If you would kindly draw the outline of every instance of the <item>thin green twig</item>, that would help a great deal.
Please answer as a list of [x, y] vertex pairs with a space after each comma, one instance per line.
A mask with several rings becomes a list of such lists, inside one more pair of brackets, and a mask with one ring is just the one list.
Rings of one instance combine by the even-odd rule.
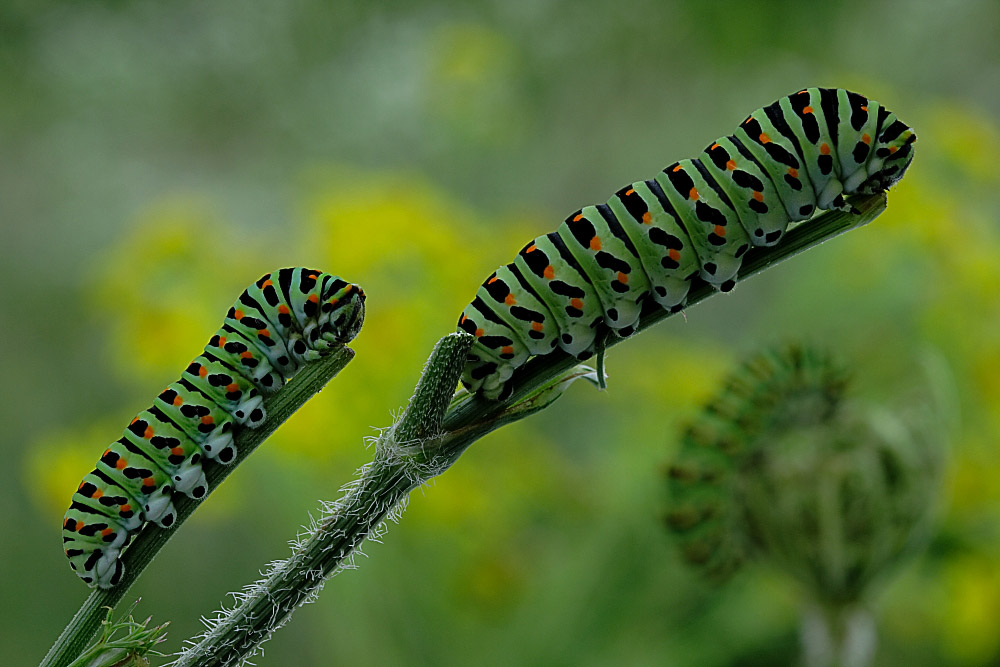
[[[153, 558], [204, 499], [196, 500], [177, 494], [174, 501], [177, 512], [177, 521], [171, 529], [164, 529], [148, 524], [123, 553], [124, 574], [119, 584], [108, 590], [95, 589], [88, 597], [41, 662], [40, 667], [65, 667], [84, 651], [99, 628], [108, 608], [114, 608]], [[308, 365], [274, 396], [264, 400], [268, 418], [256, 429], [237, 428], [234, 437], [238, 454], [231, 465], [209, 465], [205, 468], [209, 496], [228, 475], [287, 419], [343, 369], [356, 354], [350, 348], [340, 347], [314, 364]]]

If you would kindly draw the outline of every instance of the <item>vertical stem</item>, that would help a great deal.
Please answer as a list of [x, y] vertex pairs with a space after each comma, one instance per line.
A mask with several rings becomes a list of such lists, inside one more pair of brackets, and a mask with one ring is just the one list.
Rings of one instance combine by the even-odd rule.
[[873, 615], [867, 607], [861, 604], [848, 604], [828, 606], [812, 602], [804, 610], [800, 634], [803, 652], [803, 664], [807, 667], [868, 667], [873, 664], [877, 645], [877, 630]]

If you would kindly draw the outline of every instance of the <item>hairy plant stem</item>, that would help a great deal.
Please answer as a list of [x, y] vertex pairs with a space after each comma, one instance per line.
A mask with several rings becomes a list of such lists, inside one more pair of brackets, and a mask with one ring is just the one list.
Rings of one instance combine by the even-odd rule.
[[[205, 635], [191, 640], [191, 645], [180, 654], [175, 666], [237, 665], [248, 659], [267, 638], [286, 621], [296, 607], [313, 599], [328, 577], [343, 569], [354, 550], [404, 503], [410, 491], [449, 468], [473, 442], [501, 426], [523, 418], [550, 405], [581, 372], [572, 372], [580, 360], [559, 351], [532, 359], [514, 374], [514, 393], [506, 401], [493, 401], [465, 393], [451, 400], [472, 338], [464, 334], [452, 334], [442, 339], [430, 357], [406, 414], [377, 438], [375, 459], [363, 468], [342, 499], [328, 507], [294, 547], [289, 559], [275, 563], [263, 579], [245, 588], [233, 609], [220, 611]], [[867, 224], [886, 209], [885, 194], [851, 200], [859, 213], [828, 212], [789, 231], [775, 248], [752, 248], [744, 257], [740, 281], [845, 231]], [[643, 330], [672, 315], [648, 300], [637, 330]], [[710, 286], [696, 279], [687, 302], [688, 307], [718, 293]], [[608, 335], [607, 348], [624, 339]]]
[[[178, 519], [171, 529], [164, 529], [147, 524], [121, 556], [125, 568], [121, 583], [108, 590], [94, 589], [53, 645], [41, 663], [41, 667], [64, 667], [84, 651], [106, 616], [106, 609], [115, 607], [148, 564], [204, 499], [195, 500], [178, 493], [174, 499]], [[237, 454], [231, 465], [208, 464], [205, 469], [209, 496], [231, 472], [290, 416], [319, 391], [348, 364], [355, 354], [350, 348], [340, 347], [316, 363], [308, 365], [274, 396], [266, 398], [264, 403], [267, 413], [266, 421], [255, 429], [237, 428], [233, 439], [237, 446]]]

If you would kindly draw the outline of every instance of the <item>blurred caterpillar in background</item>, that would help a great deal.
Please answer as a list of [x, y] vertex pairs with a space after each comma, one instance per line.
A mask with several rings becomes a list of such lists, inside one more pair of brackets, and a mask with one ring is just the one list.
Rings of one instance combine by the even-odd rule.
[[266, 419], [262, 396], [276, 393], [304, 364], [317, 360], [335, 346], [347, 343], [355, 337], [363, 324], [365, 296], [361, 288], [334, 275], [304, 268], [287, 268], [265, 275], [245, 290], [229, 310], [223, 325], [179, 379], [160, 393], [150, 408], [136, 415], [122, 437], [107, 448], [94, 470], [85, 476], [63, 521], [63, 547], [73, 569], [89, 585], [108, 589], [120, 581], [124, 569], [118, 555], [147, 521], [166, 528], [175, 523], [174, 491], [202, 499], [208, 491], [202, 457], [227, 464], [234, 460], [233, 423], [256, 428]]
[[460, 317], [458, 329], [477, 336], [463, 375], [464, 386], [491, 399], [505, 399], [512, 391], [510, 376], [533, 355], [546, 355], [558, 347], [582, 360], [593, 354], [600, 323], [623, 337], [633, 333], [644, 302], [650, 297], [667, 311], [682, 308], [695, 275], [722, 291], [731, 291], [744, 254], [752, 246], [776, 245], [791, 222], [809, 219], [818, 209], [854, 210], [844, 195], [882, 193], [901, 178], [913, 159], [914, 130], [877, 102], [844, 89], [807, 88], [753, 112], [732, 135], [718, 138], [699, 157], [673, 163], [652, 179], [627, 185], [605, 203], [584, 208], [570, 215], [556, 232], [537, 237], [522, 249], [513, 262], [495, 270]]

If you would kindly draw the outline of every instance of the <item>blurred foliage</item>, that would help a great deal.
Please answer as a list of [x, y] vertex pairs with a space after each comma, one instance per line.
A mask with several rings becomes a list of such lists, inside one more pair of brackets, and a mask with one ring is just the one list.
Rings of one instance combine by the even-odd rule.
[[947, 460], [948, 404], [948, 387], [919, 385], [904, 392], [894, 406], [870, 406], [852, 399], [850, 372], [827, 352], [807, 345], [787, 343], [753, 354], [730, 373], [695, 419], [679, 433], [680, 448], [664, 473], [669, 495], [664, 519], [686, 561], [694, 569], [720, 585], [751, 561], [775, 568], [802, 586], [803, 665], [816, 666], [870, 665], [877, 642], [877, 627], [869, 609], [888, 578], [926, 546]]
[[269, 644], [260, 664], [468, 664], [620, 664], [743, 665], [788, 663], [797, 652], [795, 597], [780, 579], [754, 572], [718, 593], [688, 575], [658, 528], [660, 435], [691, 416], [736, 357], [780, 338], [814, 339], [865, 370], [859, 392], [878, 403], [915, 376], [915, 361], [929, 345], [940, 350], [953, 370], [961, 417], [948, 484], [951, 503], [931, 549], [887, 586], [878, 664], [983, 665], [1000, 662], [1000, 639], [989, 621], [1000, 608], [1000, 343], [1000, 228], [1000, 123], [1000, 69], [968, 64], [1000, 62], [1000, 6], [988, 0], [959, 3], [636, 2], [336, 3], [302, 0], [267, 4], [19, 1], [0, 6], [0, 328], [4, 333], [1, 449], [11, 474], [0, 488], [4, 610], [0, 641], [9, 664], [34, 664], [86, 594], [60, 554], [58, 521], [80, 476], [117, 432], [197, 353], [239, 291], [268, 269], [310, 264], [362, 283], [371, 298], [356, 360], [228, 481], [169, 544], [134, 591], [144, 599], [137, 613], [172, 623], [166, 651], [199, 628], [198, 618], [276, 557], [319, 497], [329, 498], [371, 454], [361, 443], [403, 405], [435, 340], [450, 330], [480, 281], [534, 235], [555, 228], [564, 215], [703, 147], [758, 107], [807, 84], [855, 88], [894, 109], [919, 135], [914, 165], [877, 222], [788, 262], [612, 351], [606, 393], [581, 383], [549, 411], [489, 436], [435, 484], [414, 494], [408, 513], [356, 572], [340, 577]]

